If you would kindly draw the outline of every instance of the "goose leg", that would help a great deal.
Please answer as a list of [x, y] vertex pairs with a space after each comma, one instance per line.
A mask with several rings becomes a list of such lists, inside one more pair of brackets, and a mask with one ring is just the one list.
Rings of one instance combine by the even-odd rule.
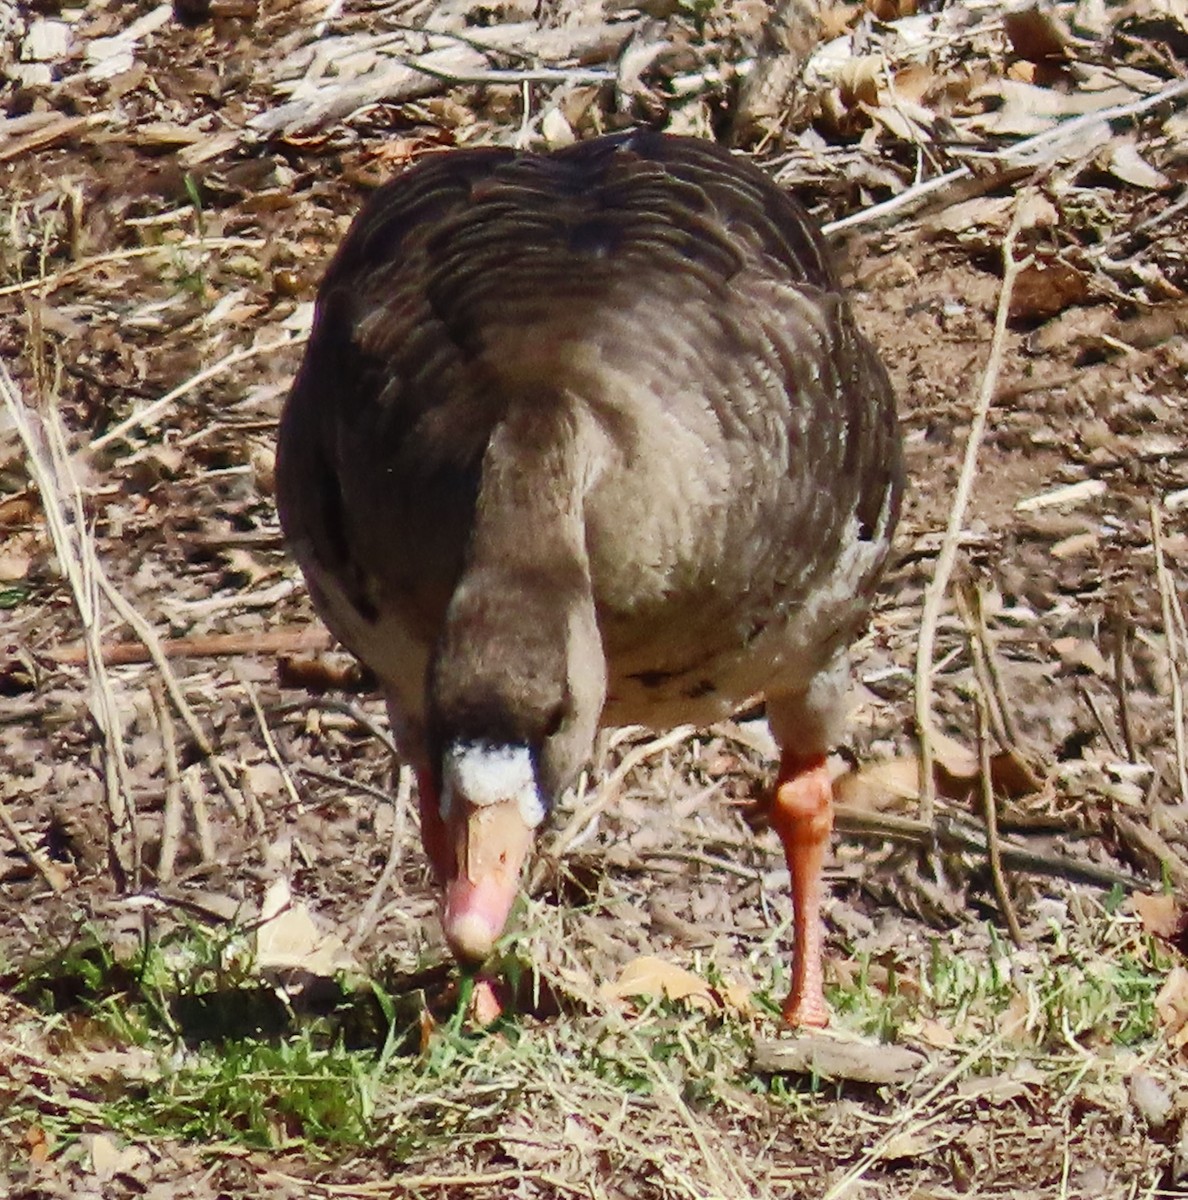
[[782, 755], [778, 777], [771, 803], [770, 816], [772, 826], [780, 836], [791, 875], [793, 910], [793, 953], [792, 990], [783, 1007], [784, 1021], [791, 1026], [825, 1027], [830, 1019], [823, 992], [821, 900], [822, 896], [821, 874], [833, 824], [832, 786], [824, 755], [804, 757], [785, 750]]
[[426, 769], [415, 768], [415, 774], [417, 782], [418, 802], [421, 824], [421, 840], [436, 880], [443, 885], [449, 877], [453, 860], [453, 849], [445, 823], [441, 816], [439, 796], [430, 772]]

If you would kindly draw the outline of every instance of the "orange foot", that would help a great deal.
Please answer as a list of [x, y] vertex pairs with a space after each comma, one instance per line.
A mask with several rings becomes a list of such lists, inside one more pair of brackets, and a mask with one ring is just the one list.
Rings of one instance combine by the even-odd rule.
[[492, 1024], [503, 1015], [504, 1009], [498, 994], [500, 989], [497, 981], [485, 976], [476, 977], [468, 1014], [479, 1026], [486, 1027]]
[[776, 787], [771, 802], [771, 823], [781, 838], [792, 881], [793, 921], [793, 960], [791, 992], [783, 1007], [783, 1018], [789, 1026], [827, 1027], [830, 1015], [823, 993], [821, 902], [822, 893], [821, 874], [833, 824], [832, 787], [824, 755], [805, 758], [786, 750], [782, 756]]

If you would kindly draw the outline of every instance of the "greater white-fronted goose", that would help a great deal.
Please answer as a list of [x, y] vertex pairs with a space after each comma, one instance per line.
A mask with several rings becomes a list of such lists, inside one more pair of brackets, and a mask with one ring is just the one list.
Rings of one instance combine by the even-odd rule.
[[383, 681], [397, 745], [418, 774], [423, 843], [444, 889], [444, 933], [460, 960], [483, 960], [503, 929], [533, 837], [586, 758], [599, 725], [713, 723], [759, 692], [782, 754], [770, 811], [791, 868], [794, 915], [793, 985], [784, 1013], [790, 1024], [826, 1024], [821, 968], [820, 873], [833, 821], [826, 753], [841, 733], [849, 645], [864, 624], [898, 516], [902, 483], [899, 436], [890, 381], [870, 344], [859, 334], [812, 219], [756, 167], [709, 142], [644, 132], [606, 136], [545, 155], [481, 148], [431, 156], [378, 190], [355, 221], [321, 285], [312, 337], [280, 426], [277, 495], [282, 523], [320, 613], [335, 634]]

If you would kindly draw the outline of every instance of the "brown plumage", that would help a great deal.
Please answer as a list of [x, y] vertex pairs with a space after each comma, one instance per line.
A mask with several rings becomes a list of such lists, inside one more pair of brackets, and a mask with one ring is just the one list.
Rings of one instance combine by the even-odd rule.
[[482, 958], [501, 929], [536, 825], [585, 760], [599, 724], [712, 722], [761, 691], [783, 760], [771, 811], [793, 867], [796, 946], [788, 1020], [822, 1024], [817, 882], [832, 820], [824, 754], [839, 735], [849, 645], [864, 623], [898, 515], [902, 474], [891, 385], [870, 344], [859, 334], [811, 219], [758, 169], [710, 143], [645, 132], [601, 138], [543, 156], [490, 148], [432, 156], [379, 190], [360, 214], [324, 278], [310, 345], [281, 422], [277, 493], [282, 522], [325, 622], [383, 681], [398, 745], [419, 774], [424, 841], [446, 890], [445, 932], [461, 958]]

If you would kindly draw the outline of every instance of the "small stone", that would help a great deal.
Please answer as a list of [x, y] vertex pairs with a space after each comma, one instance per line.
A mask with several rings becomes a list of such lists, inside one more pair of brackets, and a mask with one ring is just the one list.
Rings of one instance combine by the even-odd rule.
[[1165, 1087], [1150, 1075], [1141, 1071], [1137, 1071], [1129, 1078], [1129, 1087], [1132, 1103], [1152, 1130], [1162, 1129], [1168, 1122], [1175, 1108], [1175, 1102]]

